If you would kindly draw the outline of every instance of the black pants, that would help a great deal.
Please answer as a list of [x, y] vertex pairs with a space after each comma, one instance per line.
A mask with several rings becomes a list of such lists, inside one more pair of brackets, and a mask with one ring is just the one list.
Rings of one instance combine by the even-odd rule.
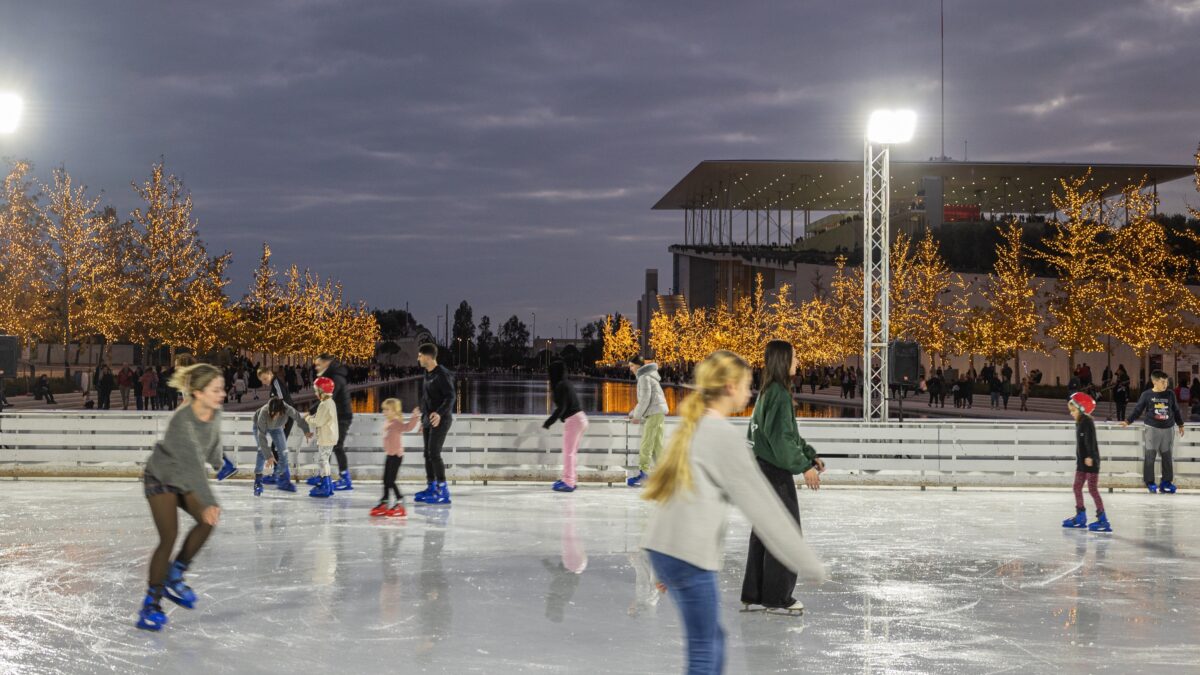
[[97, 409], [110, 409], [111, 390], [101, 389], [98, 392], [98, 396]]
[[[741, 598], [743, 603], [756, 604], [772, 607], [788, 607], [795, 601], [792, 595], [798, 575], [787, 568], [770, 554], [756, 534], [752, 532], [750, 540]], [[793, 517], [800, 523], [797, 490], [791, 473], [758, 459], [758, 466]]]
[[424, 444], [424, 457], [427, 482], [445, 482], [445, 468], [441, 453], [445, 439], [451, 426], [452, 420], [448, 418], [442, 418], [438, 427], [423, 427], [422, 432]]
[[348, 471], [348, 465], [347, 457], [344, 446], [352, 420], [350, 419], [338, 419], [338, 429], [339, 433], [338, 440], [333, 450], [337, 461], [339, 474]]
[[403, 496], [396, 483], [396, 479], [403, 460], [403, 455], [387, 455], [385, 458], [384, 487], [382, 501], [387, 501], [390, 493], [394, 493], [397, 501], [403, 500]]
[[1125, 420], [1126, 417], [1127, 401], [1121, 401], [1115, 403], [1115, 416], [1117, 421]]

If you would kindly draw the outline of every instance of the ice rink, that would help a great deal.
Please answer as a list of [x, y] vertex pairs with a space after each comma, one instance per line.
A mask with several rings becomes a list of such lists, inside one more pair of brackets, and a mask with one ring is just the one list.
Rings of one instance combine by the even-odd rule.
[[[0, 673], [421, 673], [674, 673], [682, 671], [682, 631], [669, 596], [658, 602], [636, 552], [647, 507], [630, 488], [585, 487], [564, 496], [539, 485], [459, 485], [451, 507], [416, 506], [406, 522], [368, 518], [379, 491], [374, 481], [325, 501], [270, 490], [257, 500], [244, 480], [216, 487], [224, 508], [222, 523], [193, 565], [189, 580], [201, 598], [195, 611], [165, 603], [171, 622], [160, 635], [134, 629], [154, 532], [138, 482], [0, 482]], [[748, 526], [739, 514], [731, 519], [722, 582], [729, 673], [973, 673], [1198, 672], [1200, 653], [1200, 495], [1103, 494], [1116, 532], [1108, 535], [1062, 530], [1060, 521], [1074, 512], [1069, 484], [1057, 491], [828, 489], [800, 494], [805, 531], [830, 566], [832, 580], [819, 587], [802, 582], [796, 594], [809, 608], [804, 618], [739, 613], [738, 599]]]

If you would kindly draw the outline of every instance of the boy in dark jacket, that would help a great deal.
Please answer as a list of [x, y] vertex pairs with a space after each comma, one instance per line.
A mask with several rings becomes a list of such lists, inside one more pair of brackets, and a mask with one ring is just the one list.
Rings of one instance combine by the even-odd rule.
[[[1098, 480], [1100, 461], [1095, 424], [1091, 415], [1095, 408], [1095, 400], [1085, 393], [1077, 392], [1068, 399], [1068, 410], [1076, 422], [1076, 440], [1077, 468], [1073, 487], [1076, 501], [1076, 516], [1062, 521], [1065, 528], [1080, 528], [1087, 527], [1090, 531], [1111, 532], [1112, 528], [1106, 516], [1098, 487]], [[1097, 520], [1089, 525], [1087, 521], [1082, 490], [1083, 483], [1086, 483], [1097, 510]]]
[[[1175, 427], [1180, 438], [1184, 435], [1184, 419], [1174, 393], [1169, 388], [1169, 379], [1166, 373], [1157, 370], [1151, 373], [1152, 389], [1143, 392], [1131, 414], [1120, 423], [1126, 427], [1142, 415], [1145, 426], [1143, 433], [1144, 459], [1143, 470], [1144, 480], [1150, 493], [1160, 492], [1170, 494], [1177, 492], [1173, 482], [1173, 450]], [[1155, 485], [1155, 460], [1157, 455], [1162, 455], [1162, 483]]]

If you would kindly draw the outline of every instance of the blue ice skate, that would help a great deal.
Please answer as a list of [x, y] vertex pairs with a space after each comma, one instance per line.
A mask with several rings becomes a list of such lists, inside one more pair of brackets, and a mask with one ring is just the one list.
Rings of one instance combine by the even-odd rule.
[[638, 475], [633, 477], [628, 478], [626, 482], [628, 487], [641, 487], [648, 476], [644, 471], [639, 470]]
[[138, 615], [139, 618], [136, 627], [143, 630], [156, 631], [160, 631], [167, 624], [168, 620], [159, 603], [155, 598], [152, 591], [148, 591]]
[[187, 568], [177, 561], [170, 566], [164, 589], [164, 596], [173, 602], [183, 607], [193, 609], [197, 598], [193, 590], [183, 581], [183, 573]]
[[226, 457], [223, 457], [223, 463], [222, 467], [218, 472], [216, 477], [218, 481], [222, 481], [238, 472], [238, 468]]
[[1172, 483], [1164, 481], [1158, 485], [1159, 492], [1167, 494], [1172, 494], [1176, 493], [1177, 487]]
[[339, 480], [334, 483], [333, 489], [337, 491], [346, 491], [353, 490], [353, 487], [351, 479], [350, 472], [347, 470], [341, 472]]
[[1088, 526], [1086, 514], [1086, 510], [1081, 509], [1077, 511], [1076, 515], [1063, 521], [1062, 524], [1064, 528], [1073, 528], [1080, 529], [1085, 528]]
[[433, 504], [452, 504], [451, 499], [447, 484], [444, 482], [438, 482], [435, 487], [435, 492], [433, 496], [428, 499], [426, 503]]
[[558, 481], [553, 485], [552, 489], [557, 492], [572, 492], [576, 490], [576, 487], [569, 485], [562, 481]]
[[321, 476], [315, 475], [306, 480], [306, 484], [312, 486], [318, 486], [321, 482]]
[[276, 474], [273, 473], [263, 476], [262, 481], [263, 485], [272, 485], [276, 484], [278, 479]]
[[436, 482], [430, 481], [426, 490], [422, 490], [415, 493], [414, 497], [414, 501], [422, 503], [431, 503], [431, 498], [435, 496], [437, 489]]
[[321, 482], [309, 492], [309, 497], [324, 498], [331, 497], [334, 493], [332, 480], [327, 476], [321, 478]]
[[253, 492], [256, 497], [261, 495], [263, 491], [263, 484], [264, 480], [262, 476], [256, 476], [253, 488]]
[[1158, 491], [1158, 487], [1155, 483], [1151, 482], [1152, 483], [1147, 483], [1147, 488], [1150, 494], [1154, 494]]
[[293, 493], [297, 491], [295, 484], [291, 482], [290, 472], [285, 471], [279, 478], [276, 483], [277, 489]]
[[1099, 512], [1097, 515], [1097, 520], [1089, 525], [1088, 526], [1089, 531], [1096, 532], [1112, 532], [1111, 526], [1104, 512]]

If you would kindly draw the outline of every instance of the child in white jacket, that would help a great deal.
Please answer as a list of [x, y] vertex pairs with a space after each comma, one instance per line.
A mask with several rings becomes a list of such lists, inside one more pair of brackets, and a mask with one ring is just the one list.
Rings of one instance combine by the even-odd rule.
[[334, 491], [330, 473], [329, 460], [338, 441], [339, 434], [336, 408], [332, 398], [335, 384], [331, 378], [319, 377], [314, 382], [314, 388], [320, 401], [315, 414], [309, 415], [305, 418], [315, 434], [318, 451], [319, 482], [308, 494], [313, 497], [324, 498], [331, 497]]

